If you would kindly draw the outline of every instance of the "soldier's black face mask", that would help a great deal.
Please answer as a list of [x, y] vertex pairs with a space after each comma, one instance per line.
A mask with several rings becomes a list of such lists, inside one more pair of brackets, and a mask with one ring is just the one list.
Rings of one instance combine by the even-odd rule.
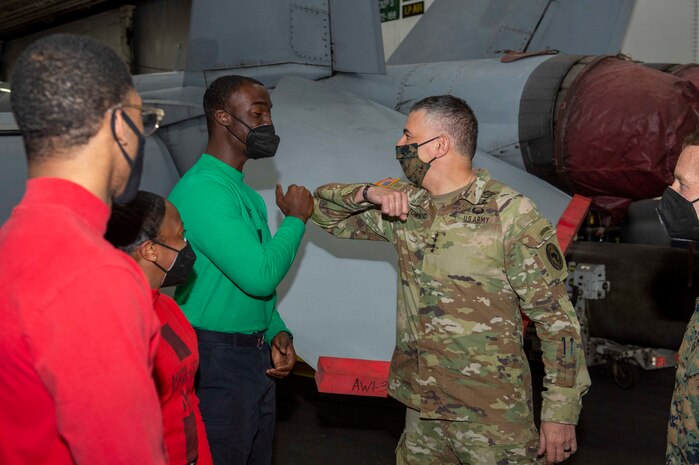
[[246, 156], [250, 159], [256, 159], [267, 158], [275, 156], [280, 140], [279, 136], [277, 136], [273, 125], [262, 125], [252, 128], [244, 122], [232, 114], [225, 112], [249, 129], [245, 142], [239, 138], [226, 125], [227, 131], [246, 146]]
[[185, 283], [196, 259], [196, 255], [188, 241], [182, 249], [178, 250], [163, 243], [154, 240], [153, 242], [171, 250], [177, 252], [177, 256], [169, 268], [170, 269], [165, 269], [156, 262], [153, 262], [158, 268], [162, 270], [165, 274], [163, 282], [160, 286], [164, 287], [180, 285]]
[[699, 198], [692, 201], [688, 200], [668, 186], [663, 194], [659, 205], [657, 211], [661, 221], [668, 234], [672, 238], [699, 241], [699, 219], [695, 210], [693, 204], [699, 201]]
[[440, 136], [438, 136], [420, 144], [416, 143], [396, 146], [396, 156], [407, 179], [419, 187], [421, 187], [425, 176], [432, 163], [437, 157], [426, 163], [421, 160], [418, 155], [418, 148], [435, 140]]

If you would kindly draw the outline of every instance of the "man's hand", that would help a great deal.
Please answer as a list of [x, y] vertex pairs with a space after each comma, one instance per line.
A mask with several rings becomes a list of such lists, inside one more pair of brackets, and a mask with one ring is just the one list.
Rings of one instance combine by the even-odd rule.
[[278, 378], [284, 378], [290, 373], [296, 361], [296, 355], [290, 335], [285, 331], [281, 331], [272, 339], [271, 352], [272, 360], [274, 367], [266, 371], [267, 375]]
[[[399, 218], [405, 222], [410, 209], [408, 198], [404, 192], [388, 189], [376, 186], [370, 186], [367, 192], [367, 199], [373, 204], [381, 207], [382, 214], [392, 217]], [[365, 201], [363, 197], [363, 187], [355, 196], [355, 203], [360, 203]]]
[[539, 457], [545, 454], [547, 465], [562, 462], [576, 452], [577, 448], [575, 425], [550, 422], [542, 422], [540, 430], [540, 444], [538, 452]]
[[284, 194], [281, 184], [277, 184], [276, 189], [276, 201], [277, 205], [285, 216], [293, 216], [299, 218], [305, 223], [313, 213], [314, 204], [312, 194], [304, 187], [293, 184], [289, 186], [286, 194]]

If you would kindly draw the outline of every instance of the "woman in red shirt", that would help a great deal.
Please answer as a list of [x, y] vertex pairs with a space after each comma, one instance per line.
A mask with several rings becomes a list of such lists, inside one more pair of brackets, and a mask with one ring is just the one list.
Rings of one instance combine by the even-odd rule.
[[165, 444], [171, 465], [212, 465], [212, 459], [199, 407], [199, 401], [194, 390], [194, 381], [199, 363], [196, 333], [173, 298], [159, 292], [159, 288], [181, 284], [185, 282], [196, 257], [184, 236], [184, 227], [177, 209], [167, 200], [151, 192], [139, 191], [135, 199], [123, 206], [114, 205], [105, 236], [114, 246], [130, 255], [142, 269], [152, 289], [154, 307], [161, 323], [161, 340], [155, 358], [153, 374], [162, 407]]

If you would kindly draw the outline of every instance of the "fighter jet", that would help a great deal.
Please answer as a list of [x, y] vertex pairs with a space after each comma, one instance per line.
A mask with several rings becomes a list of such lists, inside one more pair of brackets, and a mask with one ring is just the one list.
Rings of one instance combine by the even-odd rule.
[[[614, 289], [605, 300], [590, 303], [591, 333], [628, 343], [677, 348], [697, 292], [693, 270], [686, 271], [687, 252], [673, 249], [654, 215], [652, 200], [670, 183], [683, 138], [697, 127], [699, 99], [695, 66], [645, 64], [618, 55], [635, 1], [576, 0], [540, 1], [436, 0], [386, 63], [377, 0], [279, 0], [275, 2], [192, 0], [185, 71], [134, 76], [136, 85], [145, 102], [164, 108], [167, 114], [160, 130], [147, 141], [142, 188], [165, 196], [202, 153], [207, 137], [201, 99], [207, 85], [222, 74], [241, 74], [256, 78], [271, 89], [274, 122], [282, 141], [276, 158], [258, 161], [246, 168], [246, 181], [260, 192], [267, 203], [273, 231], [282, 219], [274, 201], [274, 185], [300, 184], [312, 189], [327, 182], [371, 182], [403, 175], [392, 153], [411, 104], [428, 95], [452, 94], [468, 100], [479, 120], [480, 134], [474, 164], [534, 200], [544, 215], [555, 225], [570, 260], [605, 264]], [[310, 226], [295, 263], [279, 290], [279, 310], [294, 333], [297, 352], [313, 368], [326, 359], [331, 391], [384, 396], [387, 365], [395, 343], [396, 269], [394, 252], [389, 244], [340, 241]], [[0, 223], [22, 196], [26, 171], [21, 138], [10, 112], [0, 113]], [[573, 241], [591, 204], [606, 227], [625, 224], [627, 240], [646, 245]], [[673, 292], [671, 281], [656, 279], [668, 272], [689, 274], [693, 286]], [[662, 298], [659, 290], [676, 296], [670, 301]]]

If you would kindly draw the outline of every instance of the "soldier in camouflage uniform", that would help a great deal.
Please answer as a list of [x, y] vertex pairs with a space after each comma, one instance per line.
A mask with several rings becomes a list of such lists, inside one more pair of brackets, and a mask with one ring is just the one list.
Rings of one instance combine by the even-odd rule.
[[697, 424], [697, 417], [699, 410], [699, 298], [696, 303], [694, 313], [690, 321], [681, 346], [677, 369], [675, 387], [671, 404], [667, 438], [666, 465], [676, 465], [699, 464], [699, 428]]
[[[398, 253], [399, 277], [396, 347], [392, 357], [389, 384], [390, 395], [407, 405], [406, 426], [397, 450], [398, 464], [529, 464], [558, 461], [568, 458], [576, 450], [575, 429], [581, 407], [581, 398], [590, 384], [581, 346], [579, 324], [565, 291], [566, 265], [557, 243], [554, 229], [527, 198], [491, 178], [487, 171], [471, 169], [477, 134], [477, 121], [465, 101], [449, 96], [427, 97], [413, 106], [395, 153], [412, 184], [397, 182], [387, 187], [363, 184], [328, 184], [317, 189], [313, 222], [337, 237], [394, 242]], [[536, 325], [542, 344], [545, 369], [541, 435], [537, 435], [533, 419], [530, 369], [522, 347], [523, 335], [520, 308]]]
[[[680, 348], [676, 376], [675, 387], [670, 408], [670, 414], [667, 437], [666, 465], [699, 464], [699, 428], [697, 420], [699, 416], [699, 300], [697, 300], [694, 313], [689, 323]], [[663, 195], [658, 208], [663, 224], [672, 238], [699, 241], [699, 154], [699, 131], [687, 137], [675, 168], [675, 180]]]

